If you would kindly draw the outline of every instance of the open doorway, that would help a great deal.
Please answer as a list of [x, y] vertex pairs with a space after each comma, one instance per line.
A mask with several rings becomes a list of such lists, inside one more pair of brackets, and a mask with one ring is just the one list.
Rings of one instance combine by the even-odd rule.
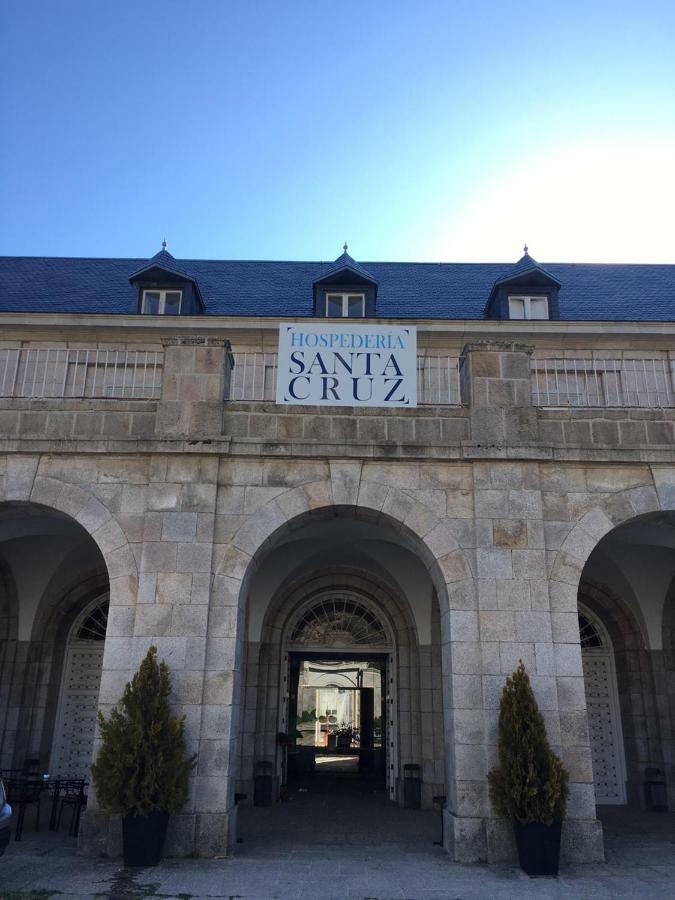
[[386, 786], [387, 717], [386, 712], [387, 654], [362, 655], [318, 652], [297, 652], [289, 654], [289, 681], [288, 740], [286, 748], [286, 781], [289, 789], [310, 789], [316, 792], [360, 790], [384, 791]]

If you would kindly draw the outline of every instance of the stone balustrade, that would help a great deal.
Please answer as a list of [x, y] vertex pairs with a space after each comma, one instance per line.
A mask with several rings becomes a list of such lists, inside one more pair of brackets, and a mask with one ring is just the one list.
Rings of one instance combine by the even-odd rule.
[[[0, 440], [12, 441], [12, 447], [54, 440], [112, 446], [117, 442], [210, 442], [214, 451], [238, 455], [262, 454], [319, 457], [334, 454], [366, 458], [485, 458], [490, 455], [525, 458], [601, 459], [618, 453], [623, 460], [640, 460], [654, 453], [660, 461], [671, 461], [675, 432], [675, 411], [669, 379], [672, 361], [664, 351], [623, 354], [613, 351], [578, 351], [576, 357], [550, 350], [533, 352], [533, 345], [491, 340], [467, 343], [451, 373], [453, 402], [427, 403], [413, 409], [295, 406], [275, 405], [268, 384], [260, 400], [226, 399], [243, 394], [245, 371], [234, 363], [273, 359], [275, 354], [247, 353], [233, 355], [227, 339], [200, 335], [177, 335], [145, 348], [100, 345], [94, 350], [76, 346], [3, 348], [6, 396], [0, 396]], [[563, 370], [568, 380], [576, 376], [577, 393], [560, 388]], [[613, 402], [590, 406], [596, 394]], [[437, 351], [426, 359], [457, 359]], [[626, 395], [625, 406], [616, 401]]]

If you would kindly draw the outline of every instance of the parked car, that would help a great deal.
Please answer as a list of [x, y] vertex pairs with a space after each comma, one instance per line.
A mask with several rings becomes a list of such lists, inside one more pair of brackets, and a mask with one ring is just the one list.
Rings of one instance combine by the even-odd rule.
[[12, 825], [12, 808], [7, 802], [6, 790], [2, 779], [0, 779], [0, 855], [3, 854], [10, 840]]

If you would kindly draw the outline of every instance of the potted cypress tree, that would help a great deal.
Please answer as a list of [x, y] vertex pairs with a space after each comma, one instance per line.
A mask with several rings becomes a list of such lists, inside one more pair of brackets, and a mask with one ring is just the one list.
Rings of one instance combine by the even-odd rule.
[[507, 678], [500, 703], [498, 730], [498, 764], [489, 774], [489, 788], [491, 801], [497, 813], [513, 821], [520, 865], [528, 875], [558, 875], [562, 818], [565, 814], [569, 791], [567, 774], [559, 758], [551, 749], [547, 738], [544, 721], [537, 705], [525, 667], [521, 659], [515, 672]]
[[184, 719], [172, 715], [168, 701], [171, 688], [168, 667], [165, 661], [157, 662], [156, 647], [151, 646], [131, 682], [127, 683], [122, 697], [107, 720], [99, 710], [98, 721], [102, 742], [92, 772], [97, 798], [103, 810], [123, 816], [123, 845], [124, 863], [128, 866], [156, 866], [161, 856], [170, 814], [178, 812], [186, 801], [189, 776], [197, 757], [187, 758], [184, 734]]

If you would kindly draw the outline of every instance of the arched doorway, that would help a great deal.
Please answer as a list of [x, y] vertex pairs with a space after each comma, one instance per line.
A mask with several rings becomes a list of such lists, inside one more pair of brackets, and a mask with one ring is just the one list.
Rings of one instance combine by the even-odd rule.
[[339, 505], [297, 516], [265, 542], [251, 562], [241, 591], [241, 610], [246, 616], [245, 662], [241, 686], [242, 708], [237, 790], [251, 798], [255, 795], [254, 777], [260, 765], [272, 768], [275, 777], [274, 800], [283, 799], [284, 787], [301, 772], [335, 769], [337, 756], [360, 777], [378, 778], [388, 801], [403, 805], [405, 775], [419, 780], [421, 808], [432, 809], [434, 798], [447, 792], [442, 665], [443, 631], [448, 617], [441, 618], [433, 564], [425, 558], [419, 541], [399, 522], [382, 513]]
[[0, 746], [5, 767], [22, 768], [27, 760], [36, 761], [40, 770], [85, 778], [89, 775], [105, 633], [110, 584], [103, 554], [87, 530], [72, 517], [56, 509], [31, 502], [15, 501], [0, 503], [0, 610], [5, 609], [0, 662], [4, 690], [0, 692]]
[[667, 735], [670, 727], [665, 682], [666, 636], [663, 627], [664, 613], [669, 601], [668, 590], [675, 574], [675, 512], [663, 511], [634, 517], [611, 529], [598, 541], [586, 560], [578, 590], [578, 611], [580, 615], [582, 654], [596, 799], [598, 805], [622, 805], [651, 809], [654, 803], [648, 782], [664, 784], [669, 776]]
[[396, 799], [396, 779], [398, 749], [396, 673], [394, 640], [382, 610], [371, 600], [354, 589], [331, 587], [308, 599], [291, 616], [284, 634], [282, 656], [283, 666], [280, 714], [280, 733], [288, 735], [286, 751], [281, 758], [281, 783], [291, 786], [332, 779], [344, 789], [358, 778], [383, 785], [391, 800]]
[[91, 603], [80, 613], [70, 630], [67, 642], [50, 765], [51, 773], [65, 777], [81, 777], [81, 773], [87, 772], [92, 758], [108, 613], [108, 596], [104, 595]]
[[579, 605], [579, 626], [591, 752], [596, 803], [602, 805], [626, 804], [626, 776], [624, 746], [613, 648], [608, 633], [599, 620], [585, 606]]

